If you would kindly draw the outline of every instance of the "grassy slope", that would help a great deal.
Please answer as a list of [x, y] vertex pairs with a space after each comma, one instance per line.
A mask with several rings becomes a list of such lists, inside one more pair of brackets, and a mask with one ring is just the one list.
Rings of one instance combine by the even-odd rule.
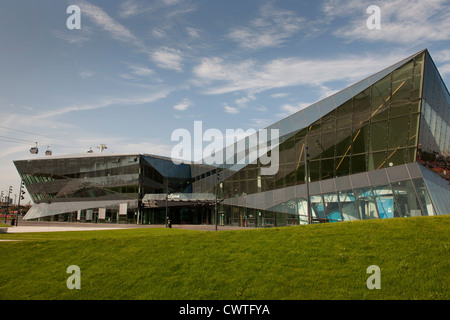
[[[449, 240], [450, 216], [412, 218], [349, 222], [281, 228], [210, 232], [173, 229], [151, 229], [15, 234], [0, 235], [4, 239], [26, 239], [18, 242], [0, 242], [0, 299], [449, 299]], [[81, 290], [69, 290], [66, 286], [67, 275], [66, 270], [69, 265], [78, 265], [81, 270]], [[368, 290], [366, 268], [371, 265], [378, 265], [381, 269], [381, 290]]]

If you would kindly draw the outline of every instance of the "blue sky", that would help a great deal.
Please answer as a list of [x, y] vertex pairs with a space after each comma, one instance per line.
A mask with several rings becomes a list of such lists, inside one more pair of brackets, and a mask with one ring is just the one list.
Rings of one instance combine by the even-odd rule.
[[[178, 128], [193, 130], [194, 121], [203, 121], [203, 129], [261, 129], [287, 116], [423, 49], [428, 48], [447, 85], [450, 78], [450, 1], [434, 0], [425, 1], [393, 0], [374, 1], [340, 0], [311, 1], [285, 0], [272, 1], [160, 0], [86, 1], [20, 0], [1, 2], [0, 7], [0, 134], [0, 190], [7, 190], [11, 184], [16, 194], [20, 181], [12, 160], [41, 157], [48, 145], [55, 155], [84, 153], [91, 148], [98, 153], [97, 144], [107, 144], [109, 153], [146, 153], [170, 156], [171, 150], [176, 143], [171, 141], [171, 133]], [[69, 5], [78, 5], [81, 10], [81, 29], [67, 29], [66, 22], [70, 15], [65, 11]], [[372, 4], [381, 8], [381, 29], [368, 29], [366, 22], [370, 15], [366, 10]], [[36, 157], [28, 152], [36, 140], [41, 152]]]

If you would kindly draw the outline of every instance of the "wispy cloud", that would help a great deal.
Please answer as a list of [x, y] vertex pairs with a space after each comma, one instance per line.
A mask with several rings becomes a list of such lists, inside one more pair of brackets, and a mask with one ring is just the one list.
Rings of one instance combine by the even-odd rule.
[[275, 8], [270, 4], [264, 4], [259, 11], [259, 16], [250, 22], [248, 26], [232, 28], [228, 34], [228, 37], [237, 42], [238, 42], [241, 47], [253, 49], [260, 49], [270, 47], [278, 46], [301, 29], [301, 25], [302, 19], [299, 17], [292, 11]]
[[224, 104], [224, 109], [226, 113], [233, 114], [238, 114], [240, 112], [238, 108], [232, 107], [227, 104]]
[[193, 104], [191, 100], [189, 99], [184, 99], [184, 100], [174, 106], [173, 108], [178, 111], [184, 111], [186, 110]]
[[193, 73], [199, 80], [196, 84], [203, 87], [206, 94], [219, 94], [235, 92], [242, 92], [257, 93], [276, 88], [283, 88], [301, 85], [311, 87], [320, 91], [334, 91], [325, 85], [330, 82], [339, 81], [350, 84], [371, 75], [374, 71], [383, 69], [403, 59], [405, 55], [400, 52], [390, 55], [375, 54], [358, 55], [321, 59], [305, 59], [298, 57], [274, 59], [265, 63], [261, 63], [253, 59], [249, 59], [242, 61], [226, 61], [219, 57], [204, 58], [199, 65], [194, 67]]
[[272, 94], [271, 97], [274, 98], [281, 98], [285, 97], [289, 95], [288, 93], [275, 93], [277, 94]]
[[83, 79], [85, 79], [90, 78], [94, 76], [94, 72], [90, 71], [86, 69], [82, 69], [79, 73], [79, 76]]
[[300, 103], [292, 104], [284, 104], [280, 107], [281, 113], [279, 113], [278, 112], [277, 117], [284, 118], [297, 112], [311, 105], [313, 103], [309, 103], [299, 102]]
[[182, 71], [182, 64], [183, 58], [180, 50], [164, 47], [154, 51], [150, 55], [151, 59], [161, 68], [170, 69], [178, 71]]
[[129, 65], [130, 70], [131, 68], [131, 73], [138, 76], [145, 76], [154, 75], [155, 73], [153, 70], [143, 66], [137, 65]]
[[95, 5], [89, 3], [85, 1], [81, 1], [79, 5], [83, 14], [83, 18], [85, 16], [99, 26], [105, 31], [109, 33], [113, 38], [123, 42], [130, 43], [138, 48], [146, 50], [145, 46], [130, 30], [115, 20], [109, 15], [101, 8]]
[[35, 116], [34, 117], [35, 120], [45, 118], [50, 118], [62, 115], [73, 112], [92, 110], [101, 108], [105, 108], [113, 106], [122, 105], [127, 106], [134, 105], [138, 105], [146, 103], [151, 103], [164, 98], [167, 97], [171, 90], [166, 89], [150, 94], [125, 98], [113, 98], [109, 97], [94, 103], [89, 104], [77, 105], [68, 106], [57, 109], [46, 111], [42, 113]]
[[256, 100], [256, 99], [255, 95], [249, 93], [247, 96], [242, 97], [236, 100], [235, 101], [236, 104], [241, 107], [246, 107], [249, 102], [252, 101]]
[[51, 34], [55, 37], [59, 39], [63, 40], [73, 45], [80, 46], [84, 44], [86, 42], [90, 40], [89, 34], [91, 33], [87, 30], [91, 29], [89, 27], [85, 27], [79, 32], [75, 33], [68, 30], [63, 31], [59, 30], [55, 30], [51, 31]]
[[142, 12], [142, 8], [133, 0], [127, 0], [121, 4], [121, 9], [119, 13], [119, 16], [122, 18], [127, 18], [133, 16]]
[[197, 28], [189, 27], [187, 27], [186, 30], [187, 34], [192, 38], [200, 38], [200, 36], [201, 30]]
[[366, 12], [368, 5], [367, 3], [355, 0], [327, 0], [323, 6], [322, 9], [329, 19], [340, 18], [346, 18], [349, 22], [342, 27], [338, 27], [334, 34], [349, 41], [367, 41], [372, 42], [376, 41], [407, 45], [413, 46], [434, 41], [446, 41], [450, 40], [450, 13], [448, 0], [430, 0], [424, 1], [418, 0], [414, 1], [406, 0], [381, 0], [376, 3], [381, 9], [381, 29], [377, 30], [371, 30], [367, 28], [366, 21], [369, 16]]

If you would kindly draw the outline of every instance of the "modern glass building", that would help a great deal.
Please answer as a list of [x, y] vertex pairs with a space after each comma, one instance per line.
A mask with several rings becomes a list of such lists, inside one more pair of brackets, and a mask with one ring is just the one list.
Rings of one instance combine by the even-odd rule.
[[[217, 221], [218, 225], [263, 226], [279, 226], [309, 223], [446, 214], [450, 212], [450, 94], [426, 49], [266, 128], [279, 130], [279, 143], [270, 145], [268, 153], [278, 151], [278, 171], [272, 175], [262, 175], [260, 170], [266, 166], [260, 156], [257, 160], [227, 165], [175, 164], [168, 158], [144, 154], [128, 155], [86, 155], [18, 161], [14, 162], [35, 204], [25, 218], [57, 217], [61, 220], [83, 220], [158, 224], [165, 223], [166, 213], [174, 223], [216, 224], [215, 208], [217, 203]], [[250, 136], [245, 142], [246, 149], [240, 156], [250, 158]]]

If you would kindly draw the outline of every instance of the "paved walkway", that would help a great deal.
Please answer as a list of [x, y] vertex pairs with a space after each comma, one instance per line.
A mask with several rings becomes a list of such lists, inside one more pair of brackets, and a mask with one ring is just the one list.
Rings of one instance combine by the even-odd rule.
[[[7, 233], [43, 232], [69, 231], [110, 230], [143, 228], [164, 228], [164, 225], [146, 225], [124, 224], [108, 224], [86, 223], [56, 222], [34, 221], [19, 221], [19, 225], [16, 227], [9, 227]], [[173, 225], [172, 229], [184, 229], [206, 231], [215, 231], [215, 225]], [[227, 230], [239, 230], [250, 229], [252, 228], [247, 228], [228, 226], [218, 226], [218, 231]]]

